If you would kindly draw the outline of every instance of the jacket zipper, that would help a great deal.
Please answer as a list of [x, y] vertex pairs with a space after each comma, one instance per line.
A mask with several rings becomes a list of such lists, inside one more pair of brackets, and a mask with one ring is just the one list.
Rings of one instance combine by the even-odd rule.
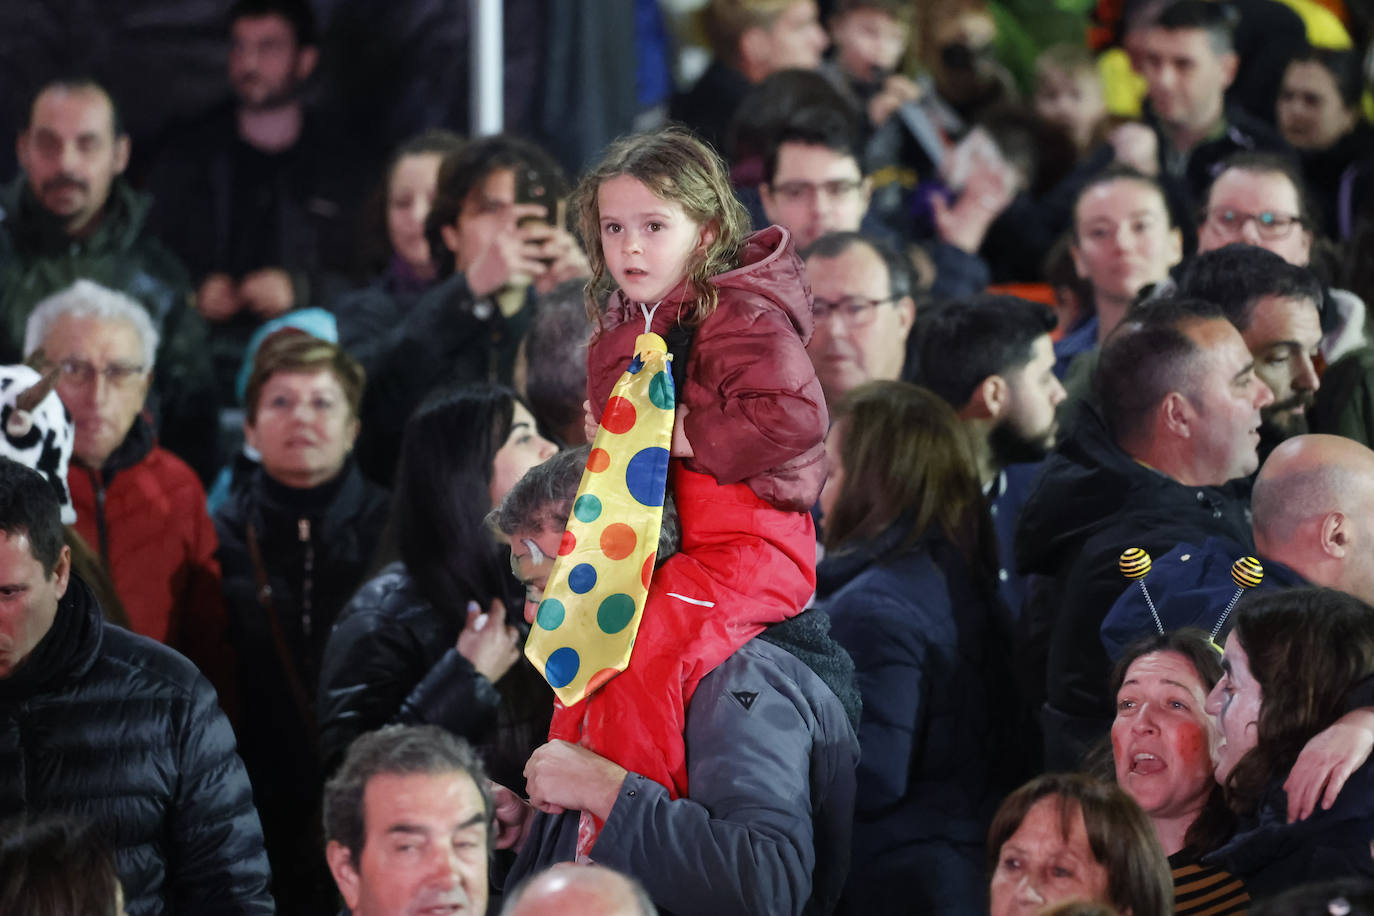
[[303, 633], [308, 646], [311, 637], [312, 627], [312, 603], [314, 552], [311, 537], [311, 525], [309, 519], [301, 517], [298, 521], [298, 537], [304, 548], [303, 575], [301, 597], [301, 621]]
[[106, 490], [99, 472], [87, 469], [87, 473], [90, 477], [95, 498], [96, 508], [96, 521], [99, 555], [107, 571], [110, 569], [110, 564], [107, 521], [106, 516]]

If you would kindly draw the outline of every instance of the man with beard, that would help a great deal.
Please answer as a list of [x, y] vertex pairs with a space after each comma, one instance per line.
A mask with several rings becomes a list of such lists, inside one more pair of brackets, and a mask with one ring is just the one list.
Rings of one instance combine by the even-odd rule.
[[1308, 432], [1308, 410], [1313, 406], [1320, 383], [1316, 367], [1322, 335], [1319, 308], [1322, 292], [1320, 282], [1310, 270], [1292, 264], [1266, 249], [1234, 243], [1199, 256], [1188, 265], [1179, 286], [1179, 294], [1216, 303], [1240, 333], [1255, 361], [1255, 373], [1272, 390], [1275, 402], [1262, 409], [1260, 454], [1261, 462], [1282, 440]]
[[248, 339], [261, 323], [297, 307], [325, 305], [341, 289], [353, 249], [352, 209], [365, 168], [349, 153], [360, 145], [340, 136], [302, 102], [302, 91], [318, 62], [313, 14], [306, 0], [239, 0], [231, 10], [227, 77], [234, 97], [198, 122], [176, 130], [159, 155], [148, 181], [156, 199], [154, 224], [190, 268], [197, 288], [196, 306], [211, 325], [213, 363], [222, 401], [232, 404], [234, 383]]
[[150, 404], [162, 443], [206, 477], [214, 470], [214, 397], [210, 378], [202, 363], [206, 329], [190, 305], [190, 285], [184, 268], [147, 230], [148, 198], [134, 190], [122, 176], [130, 156], [130, 141], [113, 100], [104, 88], [90, 79], [72, 78], [50, 82], [35, 95], [27, 125], [16, 142], [22, 176], [0, 194], [0, 350], [0, 363], [19, 363], [27, 319], [39, 301], [84, 278], [129, 295], [148, 311], [160, 338]]
[[1011, 296], [985, 295], [970, 300], [952, 302], [922, 313], [916, 325], [917, 380], [945, 399], [958, 412], [970, 434], [979, 473], [999, 540], [1001, 595], [1015, 615], [1019, 615], [1024, 594], [1024, 579], [1015, 572], [1013, 543], [1016, 519], [1038, 464], [1054, 446], [1057, 432], [1056, 409], [1066, 394], [1054, 372], [1055, 358], [1050, 335], [1057, 321], [1052, 311], [1043, 305]]

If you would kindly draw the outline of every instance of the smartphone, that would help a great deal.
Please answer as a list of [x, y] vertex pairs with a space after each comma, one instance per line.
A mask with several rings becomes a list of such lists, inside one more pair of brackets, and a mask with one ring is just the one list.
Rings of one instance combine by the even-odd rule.
[[559, 211], [561, 204], [555, 197], [553, 189], [553, 182], [537, 168], [528, 164], [521, 164], [514, 169], [515, 180], [514, 199], [517, 204], [537, 204], [545, 207], [545, 217], [528, 216], [519, 221], [522, 227], [534, 223], [559, 224]]

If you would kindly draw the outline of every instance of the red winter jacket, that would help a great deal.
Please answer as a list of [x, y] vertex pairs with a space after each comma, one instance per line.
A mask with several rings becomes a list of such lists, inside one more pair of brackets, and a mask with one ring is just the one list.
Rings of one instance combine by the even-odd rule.
[[71, 462], [67, 479], [78, 518], [74, 528], [100, 556], [128, 615], [131, 629], [175, 648], [191, 659], [223, 694], [233, 665], [228, 643], [219, 564], [215, 557], [217, 538], [207, 511], [205, 492], [195, 473], [179, 458], [156, 445], [145, 421], [138, 417], [125, 440], [99, 473]]
[[[815, 503], [825, 479], [824, 439], [828, 428], [828, 414], [822, 390], [805, 347], [813, 331], [811, 292], [788, 230], [773, 225], [750, 236], [741, 250], [741, 267], [711, 278], [719, 291], [719, 307], [699, 327], [692, 342], [684, 386], [678, 398], [688, 409], [684, 430], [695, 454], [686, 466], [726, 484], [743, 482], [774, 507], [790, 511], [809, 511]], [[616, 290], [588, 351], [588, 399], [598, 421], [613, 387], [633, 355], [635, 338], [645, 330], [642, 308]], [[663, 299], [653, 317], [652, 330], [666, 338], [691, 290], [685, 282]]]

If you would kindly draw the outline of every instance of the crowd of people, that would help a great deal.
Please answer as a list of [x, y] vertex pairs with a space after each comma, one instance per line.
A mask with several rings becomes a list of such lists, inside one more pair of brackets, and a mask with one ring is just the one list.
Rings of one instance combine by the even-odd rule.
[[[1374, 357], [1365, 304], [1374, 284], [1364, 253], [1374, 232], [1374, 103], [1361, 54], [1374, 23], [1354, 0], [1129, 0], [1079, 12], [1005, 0], [706, 0], [697, 13], [710, 64], [673, 96], [640, 86], [636, 126], [593, 154], [510, 134], [464, 138], [437, 118], [376, 163], [308, 93], [325, 59], [307, 0], [236, 0], [226, 22], [228, 100], [136, 157], [120, 103], [98, 79], [71, 73], [37, 87], [16, 145], [19, 173], [0, 199], [0, 914], [710, 913], [883, 914], [1374, 912]], [[671, 70], [668, 4], [637, 0], [635, 25], [602, 39], [641, 50], [645, 85]]]

